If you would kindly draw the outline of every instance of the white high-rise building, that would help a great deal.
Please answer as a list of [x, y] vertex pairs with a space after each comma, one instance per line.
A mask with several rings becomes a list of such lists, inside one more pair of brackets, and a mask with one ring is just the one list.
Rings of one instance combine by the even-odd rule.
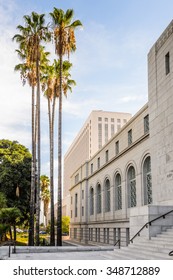
[[125, 125], [132, 116], [128, 113], [114, 112], [110, 112], [99, 110], [95, 110], [97, 111], [92, 111], [81, 129], [71, 145], [68, 150], [64, 157], [64, 175], [63, 198], [63, 215], [70, 215], [70, 205], [68, 197], [69, 197], [69, 189], [71, 185], [71, 177], [76, 169], [81, 165], [88, 160], [100, 149], [121, 129], [123, 125]]

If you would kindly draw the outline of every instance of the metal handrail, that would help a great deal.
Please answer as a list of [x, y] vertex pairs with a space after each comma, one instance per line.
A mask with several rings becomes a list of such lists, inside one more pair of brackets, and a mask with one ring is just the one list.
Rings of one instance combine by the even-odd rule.
[[119, 239], [115, 242], [114, 246], [116, 246], [118, 243], [119, 247], [120, 250], [120, 239]]
[[13, 252], [14, 253], [16, 253], [16, 242], [11, 240], [7, 240], [9, 241], [5, 241], [1, 243], [0, 242], [0, 246], [3, 246], [8, 245], [9, 247], [8, 253], [8, 257], [10, 258], [11, 252], [11, 246], [14, 245]]
[[173, 250], [171, 251], [170, 251], [168, 255], [171, 256], [173, 256]]
[[[134, 235], [129, 241], [132, 243], [133, 243], [133, 241], [136, 236], [140, 236], [140, 232], [146, 227], [147, 229], [148, 225], [151, 226], [153, 222], [161, 218], [165, 219], [165, 215], [166, 216], [171, 213], [173, 212], [173, 210], [172, 210], [168, 212], [164, 214], [163, 214], [160, 216], [148, 222]], [[172, 250], [171, 252], [173, 252]]]

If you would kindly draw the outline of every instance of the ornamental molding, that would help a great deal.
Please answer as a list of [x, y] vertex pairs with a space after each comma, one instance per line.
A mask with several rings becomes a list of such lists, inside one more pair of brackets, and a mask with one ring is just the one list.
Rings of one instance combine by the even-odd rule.
[[161, 35], [158, 40], [157, 40], [155, 44], [155, 49], [157, 53], [159, 50], [165, 43], [168, 39], [173, 33], [173, 19], [165, 30]]

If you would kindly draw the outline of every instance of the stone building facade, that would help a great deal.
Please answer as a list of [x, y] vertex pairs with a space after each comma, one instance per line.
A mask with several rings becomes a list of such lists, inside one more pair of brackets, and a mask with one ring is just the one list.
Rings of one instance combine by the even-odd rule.
[[[71, 239], [84, 244], [110, 244], [115, 245], [119, 239], [122, 246], [126, 246], [137, 231], [147, 222], [160, 215], [168, 212], [173, 209], [173, 21], [172, 21], [148, 53], [148, 103], [134, 116], [95, 154], [76, 169], [71, 178], [70, 198], [71, 224]], [[156, 222], [154, 226], [145, 228], [141, 234], [141, 238], [149, 238], [160, 232], [167, 227], [173, 225], [173, 217], [171, 213], [167, 219], [163, 219]]]

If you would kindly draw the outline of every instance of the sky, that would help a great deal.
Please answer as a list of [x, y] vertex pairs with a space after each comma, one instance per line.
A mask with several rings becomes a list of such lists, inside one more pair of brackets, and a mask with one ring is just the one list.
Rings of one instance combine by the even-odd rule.
[[[73, 68], [71, 74], [77, 85], [73, 88], [73, 92], [68, 94], [68, 98], [63, 100], [63, 154], [67, 151], [70, 145], [92, 110], [101, 110], [123, 112], [128, 112], [134, 115], [147, 101], [148, 90], [147, 77], [147, 55], [150, 49], [155, 42], [173, 18], [173, 0], [167, 0], [57, 0], [32, 0], [28, 1], [22, 0], [0, 0], [0, 139], [16, 140], [31, 150], [31, 89], [27, 85], [23, 87], [21, 82], [19, 73], [14, 73], [14, 66], [20, 62], [15, 51], [17, 45], [12, 41], [12, 37], [17, 33], [16, 26], [23, 23], [23, 15], [30, 15], [32, 11], [46, 14], [46, 21], [50, 23], [51, 19], [48, 13], [52, 12], [54, 7], [63, 9], [65, 11], [69, 8], [74, 10], [75, 15], [74, 20], [78, 19], [83, 23], [83, 28], [76, 31], [76, 37], [77, 49], [75, 53], [71, 55], [70, 60], [73, 64]], [[41, 145], [42, 149], [41, 156], [42, 160], [41, 173], [49, 176], [49, 144], [47, 103], [46, 98], [41, 96]], [[52, 58], [56, 58], [54, 51], [53, 43], [46, 47], [52, 52]], [[57, 157], [55, 153], [55, 162], [57, 167]]]

